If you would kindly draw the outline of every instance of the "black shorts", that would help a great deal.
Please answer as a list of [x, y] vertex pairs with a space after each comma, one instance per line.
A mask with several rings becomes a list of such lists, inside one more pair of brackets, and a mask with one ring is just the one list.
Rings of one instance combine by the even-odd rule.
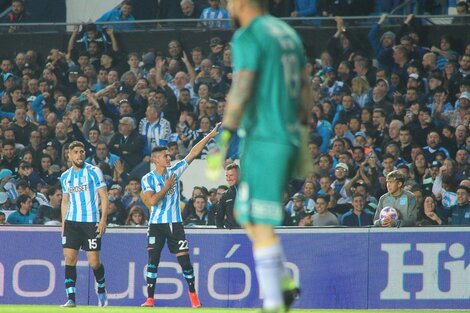
[[166, 240], [168, 240], [168, 247], [171, 253], [174, 254], [181, 252], [184, 252], [189, 250], [188, 242], [185, 237], [184, 227], [182, 223], [167, 223], [163, 224], [150, 224], [148, 228], [148, 249], [157, 249], [160, 251], [162, 250], [165, 244]]
[[63, 248], [68, 248], [78, 250], [81, 248], [86, 251], [100, 251], [101, 247], [101, 236], [98, 232], [98, 222], [81, 222], [65, 221], [64, 230], [64, 235], [62, 238], [62, 244]]

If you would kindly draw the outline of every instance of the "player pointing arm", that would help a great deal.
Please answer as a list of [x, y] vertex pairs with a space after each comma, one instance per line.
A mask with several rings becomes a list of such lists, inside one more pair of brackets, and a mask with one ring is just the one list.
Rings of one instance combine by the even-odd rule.
[[189, 255], [189, 244], [186, 239], [179, 205], [180, 201], [179, 178], [192, 161], [200, 154], [206, 144], [217, 135], [220, 122], [213, 130], [194, 146], [185, 158], [171, 166], [171, 158], [168, 148], [159, 146], [152, 149], [151, 159], [155, 166], [155, 170], [148, 173], [142, 179], [143, 200], [151, 209], [149, 223], [147, 248], [148, 252], [148, 261], [146, 273], [147, 289], [147, 300], [141, 306], [148, 307], [153, 307], [155, 302], [154, 297], [161, 252], [166, 242], [171, 253], [175, 254], [183, 271], [183, 275], [188, 284], [190, 301], [193, 308], [201, 307], [200, 302], [196, 293], [194, 272]]

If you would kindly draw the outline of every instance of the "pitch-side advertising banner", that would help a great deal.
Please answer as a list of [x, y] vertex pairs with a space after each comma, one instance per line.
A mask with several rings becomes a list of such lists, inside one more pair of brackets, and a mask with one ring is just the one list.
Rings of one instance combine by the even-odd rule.
[[[324, 228], [284, 229], [278, 231], [285, 250], [286, 264], [288, 269], [301, 286], [302, 294], [295, 308], [451, 308], [470, 309], [470, 272], [467, 268], [470, 258], [464, 248], [470, 246], [467, 228], [448, 228], [400, 229], [385, 230], [379, 229]], [[62, 304], [66, 299], [64, 284], [64, 267], [59, 228], [35, 227], [0, 227], [0, 304]], [[254, 269], [250, 242], [241, 230], [189, 229], [187, 235], [190, 245], [191, 260], [194, 266], [198, 293], [203, 307], [260, 307], [263, 295], [258, 286]], [[106, 271], [106, 284], [109, 295], [109, 303], [113, 306], [137, 306], [144, 302], [146, 296], [145, 267], [147, 263], [146, 242], [146, 229], [109, 229], [102, 242], [102, 258]], [[165, 247], [161, 258], [156, 289], [156, 306], [190, 306], [187, 286], [175, 257]], [[85, 253], [81, 251], [77, 267], [77, 305], [97, 304], [93, 272], [88, 266]]]

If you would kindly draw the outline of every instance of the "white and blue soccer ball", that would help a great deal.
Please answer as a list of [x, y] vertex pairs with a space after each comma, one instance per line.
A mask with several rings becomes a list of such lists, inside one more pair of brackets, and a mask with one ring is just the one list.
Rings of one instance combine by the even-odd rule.
[[383, 208], [380, 213], [380, 219], [382, 220], [387, 216], [389, 216], [393, 221], [397, 220], [399, 215], [398, 216], [398, 212], [395, 208], [388, 206], [387, 206]]

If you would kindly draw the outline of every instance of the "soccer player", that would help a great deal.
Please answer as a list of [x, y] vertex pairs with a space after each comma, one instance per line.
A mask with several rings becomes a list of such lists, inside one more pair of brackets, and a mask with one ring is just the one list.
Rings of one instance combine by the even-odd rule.
[[[394, 170], [387, 175], [386, 180], [388, 192], [380, 197], [374, 219], [374, 225], [377, 226], [387, 227], [404, 226], [415, 226], [417, 221], [418, 211], [417, 201], [415, 195], [411, 192], [404, 189], [405, 177], [398, 170]], [[389, 206], [396, 209], [398, 213], [398, 219], [393, 220], [387, 215], [382, 221], [380, 218], [380, 213], [383, 208]]]
[[267, 1], [257, 0], [228, 1], [229, 12], [236, 25], [242, 27], [233, 35], [232, 46], [234, 75], [222, 124], [224, 128], [218, 138], [219, 151], [212, 154], [208, 160], [209, 173], [223, 162], [232, 133], [239, 127], [238, 134], [242, 137], [241, 172], [241, 181], [238, 191], [235, 208], [238, 222], [246, 228], [248, 235], [253, 243], [253, 251], [258, 280], [265, 296], [263, 306], [265, 312], [286, 312], [299, 292], [298, 287], [285, 271], [283, 250], [273, 228], [282, 224], [283, 216], [282, 195], [296, 163], [296, 157], [301, 148], [302, 134], [302, 124], [306, 125], [310, 110], [310, 89], [305, 69], [305, 57], [301, 41], [295, 31], [285, 23], [267, 14], [265, 6]]
[[151, 159], [156, 168], [142, 178], [143, 199], [147, 206], [151, 208], [148, 235], [148, 262], [146, 276], [148, 298], [141, 306], [153, 308], [155, 287], [159, 262], [162, 249], [167, 241], [170, 252], [176, 255], [178, 262], [181, 266], [189, 288], [189, 296], [193, 309], [201, 306], [195, 288], [194, 271], [189, 258], [189, 245], [186, 239], [179, 205], [180, 201], [180, 189], [179, 178], [190, 164], [201, 152], [206, 144], [217, 135], [220, 122], [215, 128], [195, 145], [184, 159], [171, 166], [171, 157], [168, 147], [161, 146], [153, 148], [151, 155]]
[[[73, 141], [69, 146], [69, 158], [73, 165], [61, 175], [61, 182], [63, 194], [61, 206], [62, 220], [62, 243], [65, 260], [65, 286], [68, 300], [62, 307], [75, 307], [75, 288], [77, 275], [76, 266], [80, 247], [86, 251], [88, 261], [93, 270], [98, 287], [98, 306], [105, 307], [108, 303], [105, 287], [105, 274], [104, 267], [100, 260], [101, 238], [105, 232], [108, 209], [108, 197], [106, 185], [101, 171], [98, 167], [85, 163], [85, 145], [79, 141]], [[99, 208], [99, 202], [101, 206], [101, 218]]]

